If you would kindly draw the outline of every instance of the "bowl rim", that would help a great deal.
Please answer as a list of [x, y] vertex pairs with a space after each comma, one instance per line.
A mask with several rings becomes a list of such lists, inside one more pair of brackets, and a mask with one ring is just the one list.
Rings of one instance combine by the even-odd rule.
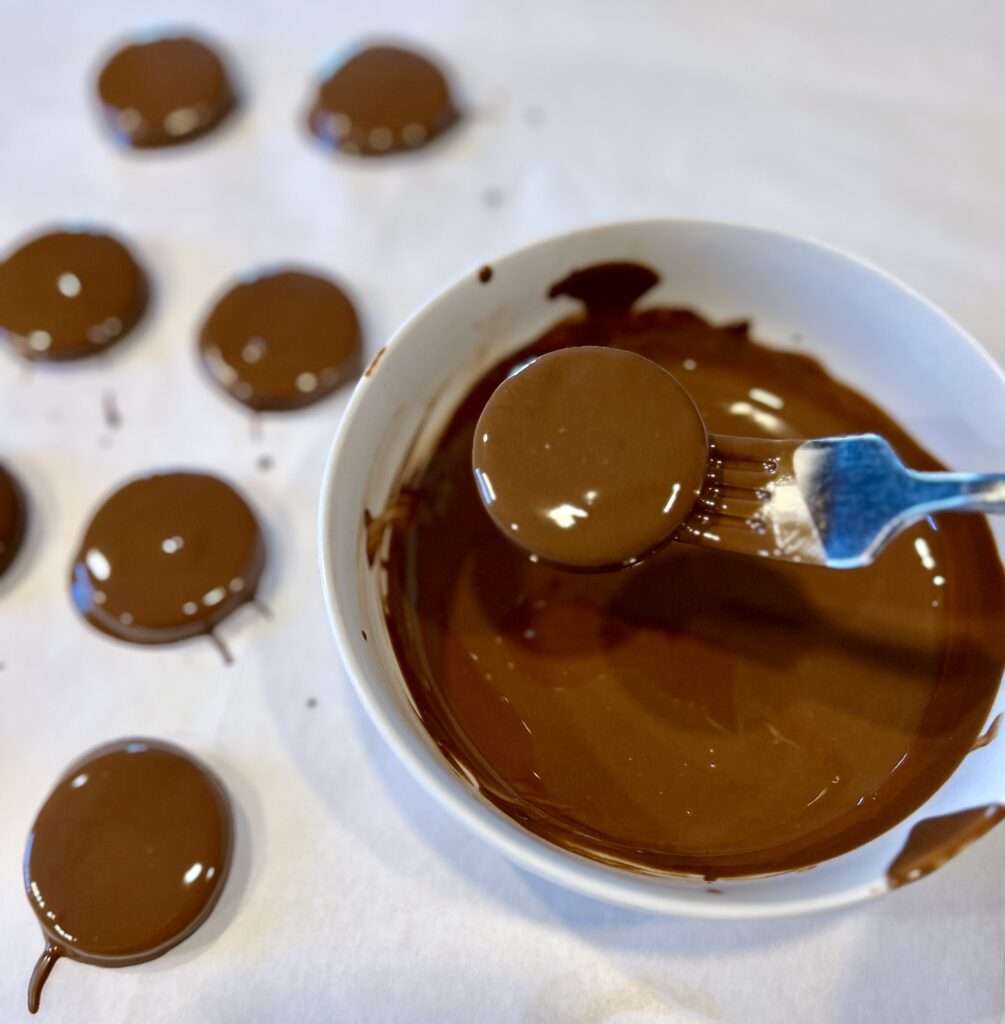
[[[683, 898], [675, 890], [633, 888], [630, 875], [621, 880], [600, 863], [555, 846], [487, 807], [431, 750], [423, 758], [399, 732], [399, 726], [371, 693], [368, 669], [360, 663], [342, 617], [334, 572], [335, 540], [331, 524], [339, 466], [349, 445], [350, 427], [365, 400], [369, 378], [364, 375], [357, 383], [337, 427], [326, 458], [317, 519], [319, 563], [326, 612], [344, 668], [359, 701], [382, 738], [421, 787], [462, 824], [519, 867], [576, 893], [635, 910], [700, 919], [736, 920], [792, 917], [850, 906], [885, 894], [889, 887], [871, 881], [822, 895], [796, 898], [782, 902], [772, 899], [745, 900], [741, 903]], [[638, 230], [720, 230], [819, 250], [855, 265], [907, 295], [950, 329], [983, 363], [1005, 389], [1005, 372], [978, 340], [943, 309], [895, 275], [864, 258], [813, 237], [745, 223], [705, 218], [642, 217], [598, 222], [569, 231], [540, 236], [493, 259], [479, 260], [475, 267], [488, 264], [495, 270], [560, 241], [568, 243], [582, 236]], [[453, 279], [411, 313], [393, 333], [379, 353], [383, 361], [430, 313], [470, 279], [471, 270]]]

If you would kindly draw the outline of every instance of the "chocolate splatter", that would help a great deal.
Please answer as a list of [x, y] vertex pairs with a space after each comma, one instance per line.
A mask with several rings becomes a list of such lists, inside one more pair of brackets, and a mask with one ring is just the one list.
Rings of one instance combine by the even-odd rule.
[[414, 514], [417, 503], [417, 496], [403, 489], [388, 508], [376, 516], [364, 509], [364, 523], [366, 550], [368, 562], [372, 567], [386, 532], [393, 523], [407, 523]]
[[106, 391], [102, 393], [102, 411], [105, 424], [109, 429], [117, 429], [121, 427], [122, 423], [122, 418], [115, 394], [111, 391]]
[[364, 374], [364, 377], [370, 378], [376, 370], [386, 351], [387, 346], [382, 346], [377, 352], [369, 364]]
[[549, 298], [564, 296], [577, 300], [585, 305], [588, 317], [600, 318], [626, 314], [637, 300], [659, 283], [659, 276], [649, 268], [636, 263], [626, 262], [612, 262], [589, 266], [575, 271], [551, 286], [547, 293]]
[[481, 194], [482, 204], [489, 209], [497, 209], [502, 205], [505, 197], [503, 191], [496, 187], [488, 187], [483, 189]]
[[480, 283], [485, 284], [489, 283], [492, 279], [493, 273], [491, 266], [486, 265], [481, 267], [478, 273], [478, 279]]

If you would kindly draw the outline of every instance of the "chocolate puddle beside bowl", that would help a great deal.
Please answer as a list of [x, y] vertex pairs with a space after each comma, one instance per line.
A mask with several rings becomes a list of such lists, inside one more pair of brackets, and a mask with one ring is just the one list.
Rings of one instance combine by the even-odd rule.
[[948, 516], [905, 532], [871, 568], [841, 573], [672, 544], [642, 565], [599, 576], [572, 574], [536, 563], [504, 539], [481, 506], [469, 464], [473, 432], [484, 403], [510, 370], [532, 356], [575, 345], [611, 345], [644, 355], [676, 374], [695, 400], [710, 431], [763, 437], [800, 437], [871, 431], [887, 436], [908, 464], [921, 470], [942, 468], [906, 432], [864, 396], [836, 381], [812, 358], [756, 344], [746, 323], [714, 326], [688, 310], [632, 307], [659, 278], [638, 264], [609, 264], [573, 273], [550, 290], [582, 301], [588, 312], [563, 321], [483, 376], [456, 410], [423, 471], [408, 484], [411, 515], [392, 518], [387, 562], [386, 618], [396, 655], [423, 723], [448, 759], [476, 782], [483, 795], [525, 827], [566, 850], [641, 871], [697, 873], [712, 877], [763, 874], [811, 865], [868, 842], [910, 814], [946, 780], [974, 744], [999, 686], [1004, 655], [1000, 624], [1005, 607], [1005, 579], [988, 525], [981, 518]]

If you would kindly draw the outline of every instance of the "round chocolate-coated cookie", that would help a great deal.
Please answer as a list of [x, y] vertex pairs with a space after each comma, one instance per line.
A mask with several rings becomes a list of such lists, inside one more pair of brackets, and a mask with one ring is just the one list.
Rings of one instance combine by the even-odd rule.
[[37, 235], [10, 253], [0, 264], [0, 337], [9, 341], [23, 358], [39, 361], [66, 361], [97, 355], [125, 337], [141, 318], [147, 306], [148, 290], [146, 275], [124, 243], [106, 233], [89, 230], [57, 230]]
[[265, 562], [266, 550], [261, 530], [252, 509], [231, 486], [215, 476], [194, 472], [171, 472], [136, 478], [109, 496], [97, 510], [86, 529], [71, 570], [71, 590], [76, 607], [92, 626], [122, 640], [142, 644], [168, 643], [208, 633], [241, 604], [253, 600]]
[[203, 363], [214, 381], [237, 400], [255, 411], [298, 409], [311, 404], [331, 393], [358, 365], [360, 346], [360, 324], [352, 302], [335, 283], [324, 277], [300, 270], [282, 269], [247, 278], [230, 288], [215, 304], [200, 331], [199, 346]]
[[180, 748], [162, 741], [128, 737], [90, 751], [68, 768], [43, 805], [28, 836], [23, 867], [26, 896], [40, 923], [46, 945], [29, 982], [28, 1003], [30, 1012], [37, 1012], [42, 988], [56, 961], [63, 956], [88, 964], [113, 968], [155, 959], [194, 932], [211, 912], [224, 887], [231, 863], [234, 827], [230, 799], [216, 775]]
[[338, 66], [320, 85], [308, 118], [309, 130], [325, 143], [344, 152], [372, 156], [417, 149], [449, 129], [460, 117], [444, 72], [429, 59], [415, 52], [393, 46], [382, 45], [362, 48]]
[[188, 36], [163, 35], [129, 42], [107, 59], [98, 76], [97, 90], [106, 121], [116, 139], [133, 148], [151, 148], [175, 145], [193, 140], [217, 126], [236, 105], [236, 95], [224, 62], [214, 48], [199, 39]]

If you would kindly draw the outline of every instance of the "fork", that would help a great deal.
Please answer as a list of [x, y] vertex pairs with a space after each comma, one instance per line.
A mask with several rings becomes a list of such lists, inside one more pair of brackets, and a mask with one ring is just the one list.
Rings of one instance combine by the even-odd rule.
[[674, 537], [679, 541], [781, 560], [838, 568], [855, 568], [870, 564], [893, 537], [916, 521], [941, 511], [1005, 512], [1005, 474], [922, 472], [906, 468], [887, 441], [875, 434], [804, 440], [766, 440], [710, 435], [709, 471], [694, 510]]

